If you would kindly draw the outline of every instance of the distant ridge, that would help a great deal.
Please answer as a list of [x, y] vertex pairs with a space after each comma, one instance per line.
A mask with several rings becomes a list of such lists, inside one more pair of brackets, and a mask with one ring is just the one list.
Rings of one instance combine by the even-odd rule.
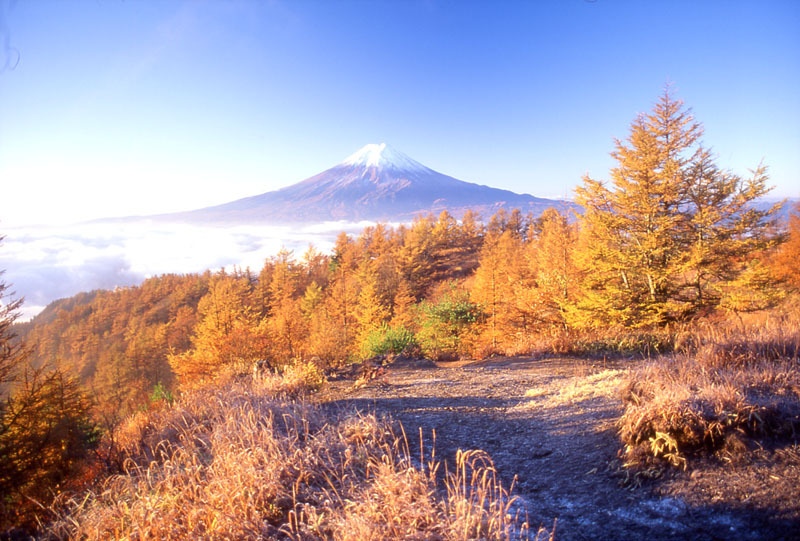
[[502, 208], [509, 210], [518, 208], [523, 212], [538, 215], [548, 207], [555, 207], [563, 211], [578, 207], [573, 203], [562, 200], [546, 199], [462, 181], [435, 171], [414, 160], [384, 143], [368, 144], [333, 167], [303, 181], [281, 189], [219, 205], [181, 213], [161, 215], [154, 218], [185, 222], [215, 224], [265, 223], [270, 224], [305, 223], [328, 221], [409, 221], [419, 214], [439, 214], [444, 209], [459, 218], [470, 208], [486, 219]]

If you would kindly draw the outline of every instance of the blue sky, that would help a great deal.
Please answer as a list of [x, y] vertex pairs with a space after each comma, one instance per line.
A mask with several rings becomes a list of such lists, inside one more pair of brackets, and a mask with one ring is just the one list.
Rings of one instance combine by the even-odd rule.
[[527, 2], [365, 1], [285, 1], [247, 2], [103, 0], [0, 0], [0, 113], [0, 225], [71, 222], [95, 218], [192, 209], [276, 189], [301, 180], [334, 165], [365, 144], [384, 141], [430, 167], [461, 179], [548, 197], [569, 197], [584, 173], [606, 179], [614, 137], [624, 138], [636, 113], [648, 111], [669, 80], [706, 128], [705, 142], [718, 153], [720, 165], [741, 174], [765, 160], [778, 196], [800, 196], [800, 1], [667, 1], [568, 0]]

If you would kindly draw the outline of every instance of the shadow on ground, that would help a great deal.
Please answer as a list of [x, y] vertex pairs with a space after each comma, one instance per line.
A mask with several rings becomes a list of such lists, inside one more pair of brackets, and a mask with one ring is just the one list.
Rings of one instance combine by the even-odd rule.
[[661, 489], [665, 480], [655, 479], [634, 490], [621, 485], [620, 463], [616, 456], [619, 445], [613, 424], [621, 412], [620, 401], [599, 397], [562, 404], [528, 399], [524, 392], [540, 384], [550, 384], [574, 370], [587, 372], [572, 361], [559, 372], [552, 363], [508, 363], [493, 367], [488, 365], [395, 371], [385, 380], [360, 389], [348, 389], [344, 384], [322, 407], [343, 413], [355, 411], [387, 416], [403, 425], [411, 455], [419, 459], [421, 433], [425, 458], [429, 459], [435, 435], [435, 456], [452, 470], [457, 449], [482, 449], [490, 454], [506, 488], [515, 483], [515, 493], [527, 507], [529, 522], [535, 531], [540, 524], [549, 529], [558, 518], [557, 539], [606, 539], [629, 540], [654, 539], [744, 539], [799, 539], [800, 520], [780, 517], [774, 510], [730, 501], [711, 504], [689, 503], [686, 499]]

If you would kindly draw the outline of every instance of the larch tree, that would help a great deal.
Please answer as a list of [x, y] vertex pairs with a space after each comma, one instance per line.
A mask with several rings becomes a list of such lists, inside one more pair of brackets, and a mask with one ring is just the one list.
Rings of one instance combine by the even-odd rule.
[[448, 278], [453, 278], [462, 273], [461, 257], [460, 228], [455, 218], [444, 209], [434, 224], [431, 233], [433, 240], [433, 249], [432, 254], [434, 264], [431, 277], [433, 282], [439, 282]]
[[296, 297], [299, 271], [292, 260], [292, 252], [282, 249], [276, 257], [269, 290], [269, 296], [270, 300], [268, 325], [272, 339], [272, 354], [278, 360], [285, 362], [301, 355], [302, 343], [306, 333], [306, 321], [302, 316], [300, 302]]
[[356, 312], [358, 285], [356, 278], [357, 256], [355, 243], [344, 232], [338, 236], [334, 249], [334, 253], [329, 266], [330, 278], [324, 302], [319, 313], [320, 323], [313, 334], [314, 354], [330, 361], [344, 361], [354, 352], [356, 336]]
[[322, 287], [318, 285], [316, 281], [312, 281], [305, 290], [301, 299], [300, 300], [300, 308], [303, 315], [307, 320], [311, 320], [324, 298]]
[[362, 356], [368, 355], [367, 345], [369, 336], [386, 324], [390, 316], [390, 310], [383, 302], [378, 291], [378, 278], [377, 274], [366, 261], [361, 266], [358, 273], [359, 291], [357, 304], [355, 308], [355, 316], [357, 327], [357, 341], [359, 352]]
[[398, 258], [401, 272], [411, 289], [413, 295], [418, 298], [422, 297], [433, 283], [433, 276], [436, 268], [435, 255], [435, 241], [433, 235], [433, 219], [429, 216], [418, 216], [414, 221], [410, 229], [406, 232], [403, 244], [399, 251]]
[[577, 240], [577, 228], [563, 215], [554, 208], [548, 208], [531, 225], [529, 234], [530, 238], [525, 248], [526, 263], [528, 268], [528, 280], [515, 283], [515, 301], [521, 305], [518, 309], [525, 314], [527, 324], [538, 331], [561, 333], [568, 331], [569, 325], [569, 313], [577, 298], [577, 288], [581, 278], [581, 274], [575, 260], [575, 252]]
[[415, 315], [413, 310], [416, 300], [412, 293], [411, 289], [406, 280], [400, 280], [392, 304], [392, 314], [391, 325], [396, 328], [405, 328], [411, 330], [414, 328], [414, 323]]
[[778, 250], [773, 263], [773, 270], [776, 277], [789, 287], [796, 290], [800, 290], [800, 202], [795, 204], [793, 211], [790, 216], [786, 242]]
[[237, 362], [249, 362], [270, 355], [270, 343], [268, 330], [258, 311], [252, 306], [253, 286], [248, 280], [221, 273], [214, 277], [209, 285], [208, 293], [198, 303], [199, 320], [191, 340], [192, 346], [190, 350], [169, 356], [169, 363], [182, 384], [190, 384], [212, 377], [222, 366]]
[[722, 170], [715, 164], [711, 152], [700, 147], [686, 173], [681, 211], [682, 234], [679, 238], [682, 249], [676, 264], [679, 276], [677, 298], [691, 314], [729, 302], [731, 294], [760, 297], [766, 301], [760, 307], [767, 307], [776, 293], [772, 278], [766, 278], [767, 266], [763, 260], [764, 252], [777, 244], [781, 238], [776, 232], [775, 216], [779, 205], [767, 210], [760, 210], [751, 204], [768, 192], [766, 167], [760, 164], [747, 179]]
[[301, 279], [298, 285], [300, 291], [304, 291], [311, 283], [315, 283], [323, 289], [327, 284], [329, 260], [329, 256], [318, 251], [311, 243], [301, 257], [301, 266], [303, 271], [301, 274]]
[[[18, 316], [18, 311], [22, 304], [22, 299], [12, 299], [6, 283], [0, 281], [0, 399], [4, 398], [13, 384], [19, 377], [26, 359], [27, 353], [22, 343], [18, 341], [11, 327]], [[4, 271], [0, 271], [0, 276]]]
[[479, 266], [475, 274], [470, 291], [470, 300], [483, 308], [486, 319], [486, 325], [482, 334], [482, 341], [496, 351], [500, 344], [509, 341], [522, 327], [522, 321], [515, 309], [514, 300], [514, 284], [522, 280], [522, 253], [522, 240], [512, 229], [501, 232], [487, 234], [481, 253]]
[[462, 217], [460, 223], [460, 231], [459, 240], [461, 247], [459, 262], [465, 274], [473, 272], [478, 266], [478, 260], [481, 245], [483, 241], [484, 229], [478, 214], [472, 210], [467, 210]]
[[368, 264], [376, 275], [375, 289], [383, 305], [390, 306], [401, 278], [397, 261], [397, 247], [396, 240], [390, 227], [385, 224], [379, 223], [374, 226], [367, 227], [359, 238], [358, 245], [361, 264]]
[[0, 530], [23, 525], [34, 527], [40, 510], [45, 507], [59, 489], [60, 483], [70, 475], [86, 452], [95, 433], [89, 419], [90, 402], [75, 380], [66, 376], [62, 371], [47, 367], [35, 368], [30, 365], [29, 350], [15, 335], [12, 327], [23, 299], [14, 299], [4, 281], [0, 280]]
[[721, 284], [732, 281], [744, 271], [748, 254], [770, 243], [770, 221], [776, 209], [757, 210], [751, 202], [767, 193], [765, 168], [760, 167], [749, 181], [719, 170], [708, 152], [699, 144], [703, 129], [668, 87], [650, 113], [639, 115], [632, 124], [630, 134], [625, 141], [616, 140], [612, 156], [618, 164], [611, 171], [610, 186], [585, 176], [583, 186], [576, 189], [577, 201], [585, 209], [581, 219], [586, 238], [582, 258], [586, 266], [586, 287], [581, 304], [584, 314], [582, 323], [591, 326], [617, 324], [633, 327], [659, 325], [691, 316], [702, 308], [719, 304]]

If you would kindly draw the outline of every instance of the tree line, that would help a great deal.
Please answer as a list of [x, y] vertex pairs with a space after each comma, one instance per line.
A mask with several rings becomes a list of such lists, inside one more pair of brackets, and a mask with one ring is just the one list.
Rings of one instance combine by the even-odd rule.
[[575, 193], [584, 213], [572, 217], [550, 208], [538, 217], [501, 209], [485, 222], [469, 211], [459, 221], [445, 211], [438, 216], [420, 216], [410, 225], [373, 224], [354, 238], [341, 233], [329, 255], [310, 247], [301, 257], [283, 249], [256, 272], [249, 269], [194, 275], [167, 275], [146, 280], [141, 286], [98, 292], [49, 309], [25, 336], [38, 364], [57, 364], [78, 375], [99, 396], [115, 396], [114, 403], [142, 403], [157, 383], [168, 387], [209, 378], [220, 364], [266, 358], [278, 365], [301, 359], [336, 364], [410, 347], [435, 358], [527, 351], [546, 340], [563, 340], [602, 328], [658, 328], [724, 311], [739, 313], [767, 308], [778, 303], [795, 275], [789, 253], [797, 249], [794, 237], [779, 250], [788, 235], [777, 226], [776, 207], [761, 210], [752, 203], [769, 192], [766, 168], [760, 165], [748, 179], [721, 169], [701, 142], [702, 127], [667, 89], [651, 112], [635, 118], [628, 139], [616, 141], [610, 183], [586, 177]]

